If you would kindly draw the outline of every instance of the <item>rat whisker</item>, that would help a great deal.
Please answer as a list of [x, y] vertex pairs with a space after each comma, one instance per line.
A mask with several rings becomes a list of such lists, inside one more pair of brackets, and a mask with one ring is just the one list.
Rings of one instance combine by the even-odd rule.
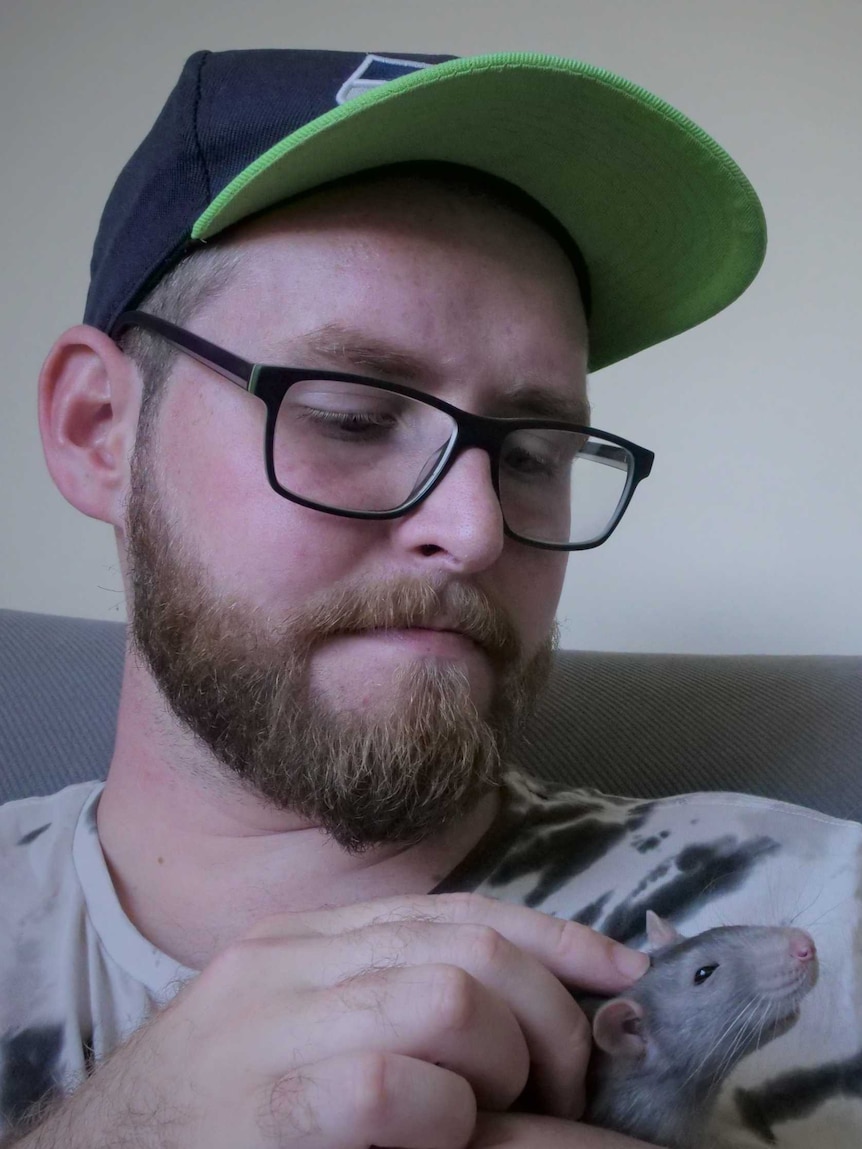
[[757, 1024], [752, 1022], [752, 1015], [756, 1016], [758, 1006], [769, 1009], [754, 997], [749, 1004], [741, 1009], [734, 1022], [735, 1030], [732, 1042], [722, 1058], [714, 1075], [716, 1085], [720, 1083], [736, 1063], [752, 1046], [750, 1035], [757, 1030]]
[[741, 1018], [749, 1011], [757, 1007], [757, 999], [753, 998], [743, 1004], [737, 1014], [726, 1024], [724, 1029], [717, 1035], [710, 1048], [705, 1051], [704, 1055], [683, 1081], [683, 1086], [688, 1084], [699, 1076], [710, 1059], [715, 1049], [720, 1048], [721, 1044], [729, 1033], [733, 1031], [734, 1027], [738, 1026]]
[[[822, 922], [824, 918], [841, 909], [852, 899], [849, 896], [840, 900], [825, 910], [816, 918], [806, 923], [806, 930]], [[792, 919], [795, 923], [796, 918]]]
[[[758, 1000], [753, 998], [749, 1006], [742, 1009], [735, 1020], [736, 1030], [732, 1042], [722, 1058], [714, 1075], [715, 1083], [719, 1084], [743, 1054], [746, 1050], [739, 1051], [746, 1043], [746, 1039], [751, 1032], [757, 1030], [757, 1025], [751, 1023], [751, 1014], [757, 1012]], [[764, 1009], [769, 1009], [764, 1003], [760, 1003]], [[755, 1045], [759, 1044], [759, 1035]]]
[[813, 897], [804, 908], [799, 910], [788, 918], [788, 924], [794, 924], [802, 915], [806, 913], [815, 905], [822, 895], [822, 891], [821, 891]]

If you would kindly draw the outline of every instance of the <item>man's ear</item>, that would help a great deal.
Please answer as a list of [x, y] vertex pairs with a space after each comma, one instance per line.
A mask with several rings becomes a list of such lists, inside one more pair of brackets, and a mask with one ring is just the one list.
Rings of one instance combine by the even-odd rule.
[[71, 504], [89, 516], [120, 526], [123, 519], [131, 453], [133, 448], [140, 402], [140, 377], [134, 365], [105, 333], [87, 325], [72, 327], [57, 339], [43, 366], [39, 381], [39, 425], [48, 469], [58, 489]]
[[625, 1059], [631, 1061], [640, 1060], [646, 1053], [646, 1040], [642, 1033], [643, 1009], [639, 1003], [623, 996], [607, 1002], [600, 1007], [593, 1019], [593, 1038], [597, 1047], [612, 1057]]

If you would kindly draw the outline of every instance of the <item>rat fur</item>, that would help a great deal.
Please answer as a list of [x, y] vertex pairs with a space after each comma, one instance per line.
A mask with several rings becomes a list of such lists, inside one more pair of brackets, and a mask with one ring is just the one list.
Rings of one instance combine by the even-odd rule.
[[815, 943], [805, 931], [789, 927], [724, 926], [686, 939], [651, 911], [647, 911], [647, 936], [651, 951], [651, 968], [626, 994], [609, 1000], [588, 999], [580, 1003], [592, 1020], [594, 1051], [589, 1070], [587, 1122], [622, 1132], [670, 1149], [706, 1149], [705, 1128], [722, 1082], [740, 1059], [790, 1028], [797, 1019], [800, 1002], [816, 982], [817, 963]]

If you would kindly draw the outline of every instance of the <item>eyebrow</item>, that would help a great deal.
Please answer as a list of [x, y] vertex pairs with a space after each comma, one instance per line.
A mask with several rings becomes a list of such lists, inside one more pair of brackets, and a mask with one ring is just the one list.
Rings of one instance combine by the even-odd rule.
[[496, 414], [502, 417], [532, 417], [573, 423], [586, 426], [590, 419], [590, 405], [585, 396], [575, 394], [565, 395], [538, 385], [524, 383], [520, 383], [503, 389], [495, 402]]
[[304, 335], [301, 342], [304, 348], [321, 357], [332, 359], [373, 374], [394, 376], [407, 382], [418, 382], [429, 377], [428, 366], [411, 354], [391, 344], [370, 337], [364, 333], [337, 323], [329, 323]]
[[[308, 333], [301, 338], [301, 349], [323, 358], [333, 360], [359, 373], [393, 378], [408, 384], [429, 384], [436, 374], [427, 363], [402, 348], [338, 323], [328, 323]], [[576, 394], [574, 386], [570, 395], [536, 383], [517, 382], [503, 388], [495, 396], [493, 413], [499, 417], [531, 417], [589, 425], [590, 406], [586, 396]]]

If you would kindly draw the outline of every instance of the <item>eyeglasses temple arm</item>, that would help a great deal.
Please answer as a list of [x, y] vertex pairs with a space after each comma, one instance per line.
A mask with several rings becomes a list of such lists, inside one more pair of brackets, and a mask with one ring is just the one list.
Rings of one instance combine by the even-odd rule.
[[252, 381], [255, 374], [255, 365], [219, 347], [200, 337], [158, 317], [139, 311], [131, 311], [121, 314], [111, 330], [111, 336], [115, 341], [129, 327], [136, 327], [152, 332], [167, 341], [179, 350], [197, 360], [246, 391], [253, 391]]
[[599, 463], [622, 470], [629, 470], [628, 453], [623, 449], [613, 445], [592, 441], [584, 444], [578, 454], [589, 456]]

